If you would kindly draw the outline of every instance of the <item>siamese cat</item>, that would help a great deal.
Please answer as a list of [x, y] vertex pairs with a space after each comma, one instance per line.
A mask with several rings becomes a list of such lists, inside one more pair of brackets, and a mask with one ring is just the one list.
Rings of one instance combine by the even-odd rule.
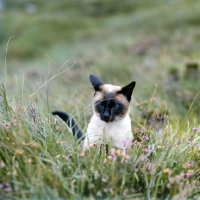
[[97, 147], [101, 148], [101, 145], [113, 145], [112, 146], [122, 150], [126, 150], [130, 148], [133, 138], [131, 127], [131, 122], [129, 114], [130, 110], [130, 103], [133, 90], [137, 82], [134, 81], [124, 87], [107, 84], [104, 84], [100, 79], [93, 75], [90, 75], [90, 80], [93, 86], [95, 92], [93, 99], [93, 115], [88, 125], [85, 138], [82, 133], [73, 119], [69, 117], [67, 113], [56, 111], [51, 114], [57, 115], [67, 123], [70, 128], [72, 128], [73, 135], [75, 135], [82, 144], [83, 152], [87, 149], [92, 145], [97, 145]]

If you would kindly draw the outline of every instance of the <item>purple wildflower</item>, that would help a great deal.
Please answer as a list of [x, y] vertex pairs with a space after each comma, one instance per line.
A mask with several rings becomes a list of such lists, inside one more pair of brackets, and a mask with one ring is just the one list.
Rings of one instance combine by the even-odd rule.
[[0, 189], [4, 187], [4, 185], [2, 184], [0, 184]]
[[122, 141], [122, 143], [125, 147], [126, 146], [128, 145], [129, 141], [125, 139]]
[[185, 169], [192, 167], [194, 164], [193, 162], [186, 162], [188, 163], [184, 163], [182, 167]]
[[147, 148], [145, 148], [144, 151], [145, 153], [149, 153], [151, 151]]
[[146, 141], [147, 140], [149, 140], [149, 137], [147, 136], [142, 136], [142, 139]]
[[3, 192], [9, 192], [10, 190], [10, 188], [9, 187], [5, 187], [3, 190], [5, 191]]
[[197, 131], [197, 128], [195, 127], [194, 126], [192, 130], [195, 132]]
[[111, 153], [109, 157], [108, 155], [108, 159], [114, 162], [115, 160], [116, 162], [117, 157], [115, 153], [115, 150], [111, 150]]
[[136, 140], [132, 142], [132, 146], [136, 146], [140, 143]]
[[114, 162], [115, 160], [116, 162], [116, 156], [108, 156], [109, 159]]
[[186, 172], [186, 177], [188, 178], [192, 177], [194, 173], [193, 170], [188, 170], [187, 174]]
[[122, 143], [124, 147], [124, 149], [126, 149], [129, 143], [129, 140], [124, 139], [122, 142]]

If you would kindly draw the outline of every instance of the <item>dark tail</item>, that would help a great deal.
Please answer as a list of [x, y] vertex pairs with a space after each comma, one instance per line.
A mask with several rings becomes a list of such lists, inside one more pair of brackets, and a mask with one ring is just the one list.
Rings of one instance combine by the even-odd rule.
[[51, 114], [56, 115], [60, 117], [63, 121], [67, 123], [67, 125], [71, 128], [73, 135], [77, 137], [77, 138], [80, 143], [83, 139], [84, 141], [84, 137], [78, 126], [72, 117], [71, 117], [66, 113], [58, 111], [51, 112], [53, 113]]

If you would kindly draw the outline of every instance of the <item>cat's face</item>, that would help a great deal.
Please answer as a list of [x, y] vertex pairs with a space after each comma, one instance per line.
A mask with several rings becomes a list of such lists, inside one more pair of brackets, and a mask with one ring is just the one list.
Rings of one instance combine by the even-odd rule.
[[107, 123], [120, 120], [126, 116], [129, 110], [129, 106], [131, 99], [132, 92], [134, 88], [136, 83], [135, 82], [131, 82], [131, 83], [124, 87], [116, 86], [102, 83], [96, 76], [92, 75], [90, 75], [90, 80], [95, 90], [94, 99], [94, 113], [95, 115], [100, 117], [101, 120], [106, 122]]

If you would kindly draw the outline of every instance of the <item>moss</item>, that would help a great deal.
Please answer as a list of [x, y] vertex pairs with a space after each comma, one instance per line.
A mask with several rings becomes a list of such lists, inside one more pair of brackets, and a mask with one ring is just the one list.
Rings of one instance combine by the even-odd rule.
[[178, 69], [175, 67], [171, 67], [168, 71], [168, 72], [170, 75], [174, 75], [179, 73]]

